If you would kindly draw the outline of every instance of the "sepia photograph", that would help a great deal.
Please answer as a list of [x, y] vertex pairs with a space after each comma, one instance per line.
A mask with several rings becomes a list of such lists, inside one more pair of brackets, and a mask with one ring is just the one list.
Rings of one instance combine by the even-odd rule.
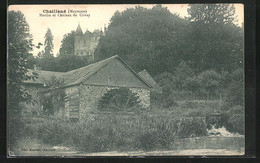
[[7, 22], [7, 149], [8, 157], [28, 157], [32, 156], [63, 157], [107, 156], [241, 156], [245, 154], [245, 99], [244, 60], [244, 5], [237, 3], [215, 3], [210, 4], [90, 4], [8, 5]]

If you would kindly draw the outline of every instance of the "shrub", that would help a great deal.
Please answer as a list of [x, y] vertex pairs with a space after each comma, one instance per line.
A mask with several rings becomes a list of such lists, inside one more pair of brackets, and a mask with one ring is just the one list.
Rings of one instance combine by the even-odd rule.
[[228, 122], [226, 126], [226, 128], [228, 131], [237, 133], [242, 134], [244, 135], [245, 129], [245, 123], [244, 116], [242, 115], [235, 114], [237, 115], [233, 115], [229, 117]]
[[239, 106], [236, 106], [232, 108], [227, 112], [228, 120], [226, 126], [227, 130], [229, 130], [231, 132], [235, 132], [240, 134], [244, 134], [245, 130], [245, 121], [244, 108], [245, 107], [237, 105]]
[[163, 103], [162, 104], [164, 108], [167, 108], [177, 106], [177, 104], [175, 100], [174, 99], [174, 98], [172, 94], [170, 95], [162, 101]]
[[85, 133], [82, 133], [76, 137], [72, 137], [74, 140], [73, 145], [74, 143], [74, 146], [83, 151], [90, 152], [98, 152], [111, 150], [115, 149], [114, 147], [114, 143], [113, 136], [115, 136], [115, 134], [110, 128], [106, 130], [103, 129], [105, 128], [99, 129], [101, 128], [94, 128], [89, 131]]
[[238, 133], [240, 134], [244, 134], [245, 130], [245, 122], [244, 107], [239, 105], [238, 105], [222, 113], [220, 117], [221, 126], [223, 126], [230, 132]]
[[41, 139], [43, 143], [51, 144], [53, 145], [57, 145], [61, 144], [66, 141], [67, 138], [68, 140], [69, 135], [68, 131], [65, 131], [71, 126], [70, 122], [67, 122], [65, 123], [61, 121], [53, 121], [51, 122], [43, 123], [43, 125], [39, 127], [42, 128], [38, 130], [38, 133], [37, 137]]
[[183, 119], [179, 122], [178, 131], [178, 137], [184, 138], [187, 137], [199, 136], [203, 136], [207, 135], [206, 128], [206, 124], [204, 118], [186, 118], [188, 119]]
[[160, 119], [159, 122], [155, 123], [155, 130], [157, 138], [157, 140], [160, 146], [163, 148], [169, 149], [171, 146], [173, 142], [176, 137], [178, 129], [178, 121], [176, 120], [174, 120]]

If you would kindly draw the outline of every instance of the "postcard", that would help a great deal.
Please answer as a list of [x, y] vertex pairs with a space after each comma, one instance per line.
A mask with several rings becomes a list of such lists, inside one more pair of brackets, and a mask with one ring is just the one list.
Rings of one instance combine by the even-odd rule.
[[62, 157], [103, 156], [204, 156], [245, 155], [244, 44], [244, 4], [217, 4], [103, 4], [9, 5], [8, 10], [8, 64], [7, 72], [8, 100], [8, 157], [27, 156], [58, 156]]

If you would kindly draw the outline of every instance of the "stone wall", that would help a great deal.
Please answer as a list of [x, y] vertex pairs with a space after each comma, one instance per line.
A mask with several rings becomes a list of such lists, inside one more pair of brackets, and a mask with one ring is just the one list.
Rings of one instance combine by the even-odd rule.
[[99, 99], [107, 92], [112, 89], [114, 89], [117, 87], [111, 87], [99, 86], [81, 85], [80, 88], [80, 117], [84, 117], [87, 113], [93, 111], [97, 109]]
[[[70, 117], [70, 100], [73, 99], [77, 99], [78, 97], [79, 103], [79, 117], [83, 117], [87, 115], [88, 112], [95, 111], [97, 108], [99, 99], [106, 93], [110, 90], [119, 88], [120, 87], [105, 86], [83, 85], [75, 85], [77, 86], [69, 87], [64, 89], [65, 93], [65, 98], [64, 109], [60, 109], [52, 116], [59, 118], [65, 119], [69, 119]], [[34, 100], [38, 102], [34, 104], [29, 104], [23, 103], [24, 108], [23, 110], [24, 114], [35, 114], [39, 115], [42, 114], [43, 109], [42, 111], [41, 96], [41, 92], [42, 88], [33, 86], [26, 86], [26, 90], [32, 95], [33, 99]], [[138, 95], [142, 107], [146, 108], [150, 106], [150, 92], [148, 89], [140, 88], [130, 88], [130, 90]], [[56, 107], [55, 104], [54, 107]]]
[[69, 113], [70, 109], [70, 99], [71, 97], [77, 95], [78, 93], [78, 98], [80, 98], [80, 94], [79, 87], [78, 85], [74, 86], [65, 88], [65, 104], [64, 111], [61, 113], [59, 113], [60, 117], [61, 115], [66, 119], [70, 118], [70, 113], [69, 115], [70, 111]]
[[[81, 85], [80, 88], [80, 117], [84, 117], [87, 113], [93, 111], [97, 109], [99, 99], [106, 93], [110, 90], [113, 89], [119, 88], [120, 87], [101, 86], [85, 85]], [[139, 97], [140, 102], [143, 107], [146, 108], [150, 106], [150, 91], [146, 89], [140, 88], [130, 88], [130, 90], [134, 93], [136, 93]]]

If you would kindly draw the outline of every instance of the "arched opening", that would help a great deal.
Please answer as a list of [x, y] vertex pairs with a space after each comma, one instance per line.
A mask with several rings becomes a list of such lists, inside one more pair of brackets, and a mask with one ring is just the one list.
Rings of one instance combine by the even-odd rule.
[[101, 97], [98, 103], [98, 109], [101, 110], [113, 110], [117, 111], [124, 110], [130, 110], [135, 108], [139, 106], [140, 102], [139, 98], [136, 93], [133, 93], [130, 89], [126, 88], [119, 88], [117, 89], [112, 89], [110, 90]]

